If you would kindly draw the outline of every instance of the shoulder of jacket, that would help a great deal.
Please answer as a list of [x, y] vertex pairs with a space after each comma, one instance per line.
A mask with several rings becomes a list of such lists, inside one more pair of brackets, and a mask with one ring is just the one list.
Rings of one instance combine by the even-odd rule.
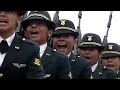
[[40, 49], [38, 44], [35, 42], [34, 41], [23, 38], [21, 38], [21, 42], [22, 42], [26, 45], [32, 47], [36, 50], [38, 49], [39, 50]]
[[76, 58], [84, 60], [88, 60], [78, 55], [74, 55], [76, 56]]
[[56, 56], [60, 57], [64, 57], [69, 58], [67, 56], [60, 52], [53, 50], [53, 52], [54, 52]]
[[21, 38], [21, 42], [22, 41], [26, 43], [39, 46], [37, 43], [31, 40], [25, 39], [26, 38]]
[[85, 63], [90, 63], [90, 61], [82, 57], [77, 55], [76, 58]]
[[106, 66], [102, 65], [102, 67], [104, 70], [108, 70], [112, 71], [112, 70], [107, 68]]
[[103, 70], [107, 71], [109, 73], [116, 73], [116, 72], [110, 69], [105, 66], [103, 66]]

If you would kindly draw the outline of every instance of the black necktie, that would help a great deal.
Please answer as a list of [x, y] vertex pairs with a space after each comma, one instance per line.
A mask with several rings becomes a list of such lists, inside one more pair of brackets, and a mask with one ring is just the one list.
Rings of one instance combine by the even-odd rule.
[[2, 40], [0, 44], [0, 50], [1, 54], [3, 54], [7, 52], [9, 48], [7, 41], [3, 40]]

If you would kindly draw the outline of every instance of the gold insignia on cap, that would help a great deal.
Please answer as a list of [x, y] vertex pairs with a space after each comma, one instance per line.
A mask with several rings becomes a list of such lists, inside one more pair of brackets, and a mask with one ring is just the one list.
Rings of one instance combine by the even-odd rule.
[[36, 58], [35, 59], [34, 64], [39, 65], [40, 65], [40, 60]]
[[108, 47], [110, 50], [113, 49], [113, 45], [108, 45]]
[[92, 41], [92, 37], [94, 36], [86, 36], [88, 37], [88, 41]]
[[65, 25], [66, 20], [61, 20], [61, 25]]

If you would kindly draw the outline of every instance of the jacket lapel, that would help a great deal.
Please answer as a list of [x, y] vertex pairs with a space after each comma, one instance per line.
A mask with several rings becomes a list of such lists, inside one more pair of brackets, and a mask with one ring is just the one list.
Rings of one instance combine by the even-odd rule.
[[50, 58], [51, 54], [51, 48], [47, 46], [47, 47], [42, 57], [41, 56], [41, 61], [44, 67], [44, 65], [48, 62], [46, 61], [52, 59]]
[[69, 58], [70, 64], [74, 63], [75, 62], [76, 62], [75, 56], [72, 52]]
[[101, 75], [102, 77], [102, 71], [103, 73], [102, 68], [102, 66], [99, 62], [98, 65], [95, 71], [92, 73], [93, 79], [100, 79]]
[[19, 39], [20, 37], [16, 34], [14, 39], [13, 40], [9, 49], [6, 55], [2, 64], [1, 68], [5, 67], [5, 66], [14, 60], [15, 60], [15, 58], [17, 55], [18, 51], [20, 51]]

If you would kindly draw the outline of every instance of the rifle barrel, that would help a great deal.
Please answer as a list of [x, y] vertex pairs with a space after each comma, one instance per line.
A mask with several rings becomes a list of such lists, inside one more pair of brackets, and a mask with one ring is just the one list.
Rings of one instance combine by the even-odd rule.
[[56, 23], [59, 19], [59, 11], [56, 11], [53, 18], [53, 22], [55, 22]]
[[106, 35], [104, 37], [103, 41], [103, 45], [104, 45], [109, 41], [107, 39], [110, 26], [111, 26], [112, 16], [113, 11], [110, 11], [109, 20], [108, 19], [107, 30]]
[[112, 15], [113, 11], [110, 12], [109, 20], [107, 26], [108, 27], [110, 28], [112, 17]]
[[77, 44], [75, 54], [77, 54], [75, 55], [79, 54], [79, 49], [77, 47], [80, 43], [81, 39], [81, 31], [80, 26], [82, 15], [82, 11], [79, 11], [78, 17], [79, 21], [77, 28], [77, 30], [79, 34], [78, 38], [77, 39]]

